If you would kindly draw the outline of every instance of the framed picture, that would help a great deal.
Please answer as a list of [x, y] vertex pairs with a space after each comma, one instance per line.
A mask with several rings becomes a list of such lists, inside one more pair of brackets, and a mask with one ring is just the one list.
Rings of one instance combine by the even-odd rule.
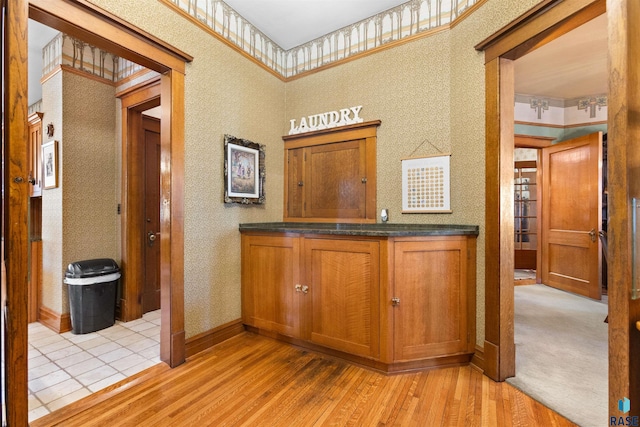
[[264, 184], [265, 180], [265, 146], [244, 139], [236, 138], [230, 135], [224, 135], [224, 147], [225, 151], [224, 162], [224, 174], [225, 186], [224, 203], [230, 203], [253, 204], [263, 204], [265, 200]]
[[44, 175], [43, 184], [44, 189], [50, 189], [58, 187], [58, 141], [52, 141], [42, 145], [43, 177]]
[[402, 213], [451, 213], [450, 200], [450, 154], [444, 154], [425, 157], [405, 159], [402, 160]]

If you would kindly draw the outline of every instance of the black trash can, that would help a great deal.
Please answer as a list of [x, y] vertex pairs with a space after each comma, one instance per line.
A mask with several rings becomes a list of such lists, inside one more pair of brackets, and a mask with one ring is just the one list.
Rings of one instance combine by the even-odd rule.
[[100, 330], [115, 325], [115, 314], [117, 285], [121, 274], [117, 263], [112, 259], [103, 258], [79, 261], [69, 264], [65, 274], [64, 282], [68, 287], [72, 333], [77, 334], [84, 334]]

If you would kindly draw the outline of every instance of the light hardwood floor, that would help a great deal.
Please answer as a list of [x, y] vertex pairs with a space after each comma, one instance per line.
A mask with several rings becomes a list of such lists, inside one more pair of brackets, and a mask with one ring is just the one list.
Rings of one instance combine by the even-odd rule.
[[146, 374], [117, 387], [113, 387], [37, 420], [32, 426], [223, 426], [430, 426], [575, 426], [573, 424], [506, 383], [496, 383], [471, 367], [453, 367], [392, 376], [387, 376], [329, 357], [304, 350], [268, 338], [245, 332], [188, 359], [186, 363], [172, 370], [165, 365], [159, 365]]

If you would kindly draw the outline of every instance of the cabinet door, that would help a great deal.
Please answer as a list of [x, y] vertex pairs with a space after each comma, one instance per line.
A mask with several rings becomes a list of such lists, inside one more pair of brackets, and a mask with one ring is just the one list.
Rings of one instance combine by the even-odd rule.
[[325, 218], [365, 218], [366, 184], [366, 158], [365, 139], [352, 141], [315, 146], [306, 149], [305, 192], [305, 205], [303, 212], [304, 217]]
[[311, 323], [308, 327], [308, 339], [321, 345], [360, 356], [378, 358], [380, 350], [379, 303], [379, 243], [375, 241], [356, 241], [306, 238], [304, 242], [306, 283], [308, 283], [311, 302]]
[[467, 351], [470, 338], [468, 333], [467, 266], [467, 247], [465, 238], [451, 240], [395, 242], [394, 297], [399, 298], [399, 302], [394, 307], [394, 359], [398, 362], [455, 354]]
[[299, 271], [300, 259], [299, 238], [282, 236], [256, 236], [242, 234], [242, 304], [243, 320], [245, 324], [293, 337], [300, 337], [300, 318], [299, 307], [301, 294], [296, 292], [295, 286], [299, 281], [300, 275]]
[[287, 198], [286, 202], [287, 216], [300, 218], [303, 217], [303, 197], [304, 181], [305, 181], [303, 164], [304, 154], [304, 148], [285, 150], [288, 171], [286, 188], [289, 190], [284, 194]]

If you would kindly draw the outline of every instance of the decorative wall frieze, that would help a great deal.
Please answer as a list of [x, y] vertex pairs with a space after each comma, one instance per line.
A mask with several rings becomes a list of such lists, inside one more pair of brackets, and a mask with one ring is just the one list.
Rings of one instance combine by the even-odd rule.
[[96, 77], [113, 82], [117, 80], [119, 58], [117, 56], [77, 39], [63, 33], [60, 33], [43, 48], [43, 76], [46, 76], [58, 68], [63, 65], [89, 74]]
[[545, 110], [549, 110], [549, 101], [548, 99], [540, 98], [531, 98], [530, 100], [530, 104], [531, 108], [536, 110], [538, 119], [541, 119], [542, 113]]
[[546, 97], [535, 95], [515, 94], [515, 122], [546, 126], [557, 126], [564, 127], [580, 125], [599, 124], [607, 121], [607, 96], [602, 94], [596, 95], [585, 95], [579, 98], [567, 99]]
[[201, 23], [280, 75], [287, 78], [372, 50], [381, 46], [452, 24], [467, 9], [484, 0], [412, 0], [373, 16], [285, 51], [222, 0], [160, 0], [180, 9], [195, 20]]
[[607, 96], [602, 95], [600, 96], [593, 96], [581, 99], [578, 100], [578, 110], [584, 110], [589, 113], [590, 118], [596, 118], [596, 106], [599, 112], [602, 108], [607, 106]]

